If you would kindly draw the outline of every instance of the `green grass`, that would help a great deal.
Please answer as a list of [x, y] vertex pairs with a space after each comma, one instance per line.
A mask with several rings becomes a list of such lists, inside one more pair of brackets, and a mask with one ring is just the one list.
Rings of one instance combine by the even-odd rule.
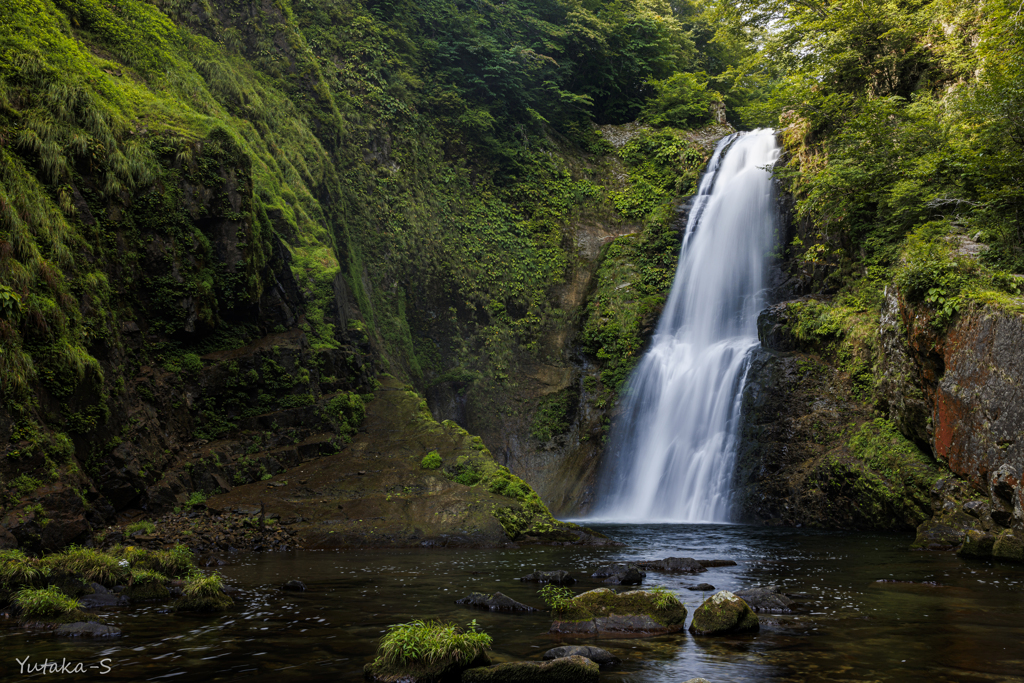
[[59, 553], [48, 556], [42, 560], [42, 563], [56, 572], [81, 576], [87, 580], [96, 582], [108, 587], [124, 583], [130, 576], [130, 561], [94, 549], [72, 546]]
[[32, 585], [44, 579], [49, 573], [47, 567], [40, 564], [39, 560], [29, 557], [22, 551], [17, 549], [0, 550], [0, 584], [8, 589]]
[[136, 532], [141, 532], [147, 535], [155, 533], [156, 527], [154, 523], [150, 521], [139, 521], [126, 526], [124, 534], [127, 539], [130, 535]]
[[183, 589], [182, 594], [176, 604], [177, 609], [189, 611], [208, 612], [223, 611], [233, 605], [233, 600], [223, 592], [223, 579], [219, 574], [213, 573], [205, 575], [197, 571], [189, 576]]
[[488, 635], [474, 630], [465, 630], [454, 624], [431, 621], [414, 620], [410, 622], [391, 626], [381, 640], [374, 663], [392, 669], [419, 667], [441, 668], [451, 665], [464, 665], [469, 663], [491, 645], [493, 639]]
[[80, 610], [78, 601], [63, 594], [58, 588], [52, 586], [46, 588], [36, 589], [28, 588], [18, 591], [13, 597], [13, 603], [18, 610], [22, 620], [68, 621], [74, 619]]

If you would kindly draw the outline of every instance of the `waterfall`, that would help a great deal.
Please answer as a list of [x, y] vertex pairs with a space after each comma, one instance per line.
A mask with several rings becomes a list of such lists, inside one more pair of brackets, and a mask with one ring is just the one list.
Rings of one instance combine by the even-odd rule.
[[724, 522], [730, 519], [730, 495], [743, 384], [751, 350], [758, 345], [756, 319], [764, 303], [765, 259], [775, 240], [775, 217], [770, 173], [765, 169], [777, 159], [779, 150], [772, 130], [760, 130], [726, 137], [718, 145], [699, 186], [687, 224], [673, 286], [649, 349], [630, 377], [622, 401], [623, 409], [612, 430], [600, 497], [592, 518], [620, 522]]

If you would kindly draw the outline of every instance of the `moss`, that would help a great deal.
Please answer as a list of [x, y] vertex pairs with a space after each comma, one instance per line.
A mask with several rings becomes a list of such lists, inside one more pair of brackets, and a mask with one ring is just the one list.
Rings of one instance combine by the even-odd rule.
[[694, 612], [693, 620], [689, 630], [696, 635], [715, 635], [755, 631], [759, 629], [759, 622], [757, 616], [744, 600], [726, 591], [722, 591], [704, 601]]
[[442, 464], [442, 460], [439, 453], [435, 450], [425, 455], [421, 461], [421, 468], [429, 470], [435, 470], [440, 468]]
[[999, 533], [995, 540], [992, 550], [992, 557], [995, 559], [1024, 563], [1024, 533], [1011, 529], [1006, 529]]
[[576, 407], [579, 400], [579, 394], [574, 387], [568, 387], [541, 400], [531, 426], [531, 434], [536, 438], [542, 441], [548, 441], [557, 435], [567, 432], [571, 426]]
[[687, 610], [677, 597], [662, 590], [636, 590], [618, 593], [608, 588], [599, 588], [581, 594], [575, 597], [565, 609], [555, 615], [560, 619], [566, 621], [587, 621], [598, 617], [643, 615], [666, 627], [679, 626], [685, 622]]

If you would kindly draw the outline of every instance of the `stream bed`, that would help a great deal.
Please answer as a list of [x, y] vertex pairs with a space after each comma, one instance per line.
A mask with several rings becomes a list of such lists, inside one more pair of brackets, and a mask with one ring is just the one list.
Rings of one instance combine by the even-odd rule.
[[[963, 560], [949, 553], [909, 552], [910, 535], [826, 532], [731, 525], [659, 525], [594, 525], [597, 529], [626, 544], [619, 548], [532, 547], [497, 550], [374, 550], [224, 555], [228, 563], [220, 569], [235, 592], [236, 606], [226, 614], [209, 616], [167, 613], [165, 604], [134, 606], [101, 614], [98, 620], [121, 628], [124, 636], [115, 640], [70, 640], [10, 627], [0, 628], [0, 672], [4, 681], [61, 679], [229, 681], [233, 680], [358, 681], [386, 626], [416, 618], [478, 623], [493, 637], [496, 660], [539, 659], [544, 651], [561, 643], [596, 644], [615, 653], [624, 663], [603, 673], [601, 681], [674, 682], [701, 676], [713, 681], [1024, 681], [1024, 566]], [[658, 559], [671, 556], [736, 560], [737, 566], [713, 568], [697, 576], [648, 573], [644, 586], [662, 585], [678, 594], [691, 614], [706, 595], [684, 587], [705, 582], [727, 591], [774, 583], [799, 599], [791, 615], [760, 615], [765, 624], [757, 635], [697, 639], [686, 632], [652, 639], [573, 640], [548, 636], [550, 617], [546, 612], [524, 615], [493, 613], [456, 606], [453, 601], [473, 591], [501, 593], [543, 609], [536, 586], [516, 579], [535, 570], [566, 569], [579, 579], [575, 593], [602, 585], [588, 576], [599, 564], [620, 560]], [[86, 674], [29, 675], [18, 661], [40, 664], [45, 659], [82, 664]], [[302, 594], [279, 589], [288, 579], [301, 579], [309, 589]]]

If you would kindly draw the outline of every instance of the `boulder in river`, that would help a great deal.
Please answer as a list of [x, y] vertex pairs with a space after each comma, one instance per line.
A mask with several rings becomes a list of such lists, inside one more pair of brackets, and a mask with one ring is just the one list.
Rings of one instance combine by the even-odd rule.
[[678, 632], [684, 628], [687, 610], [674, 594], [663, 590], [637, 590], [620, 593], [608, 588], [599, 588], [581, 594], [573, 598], [569, 606], [555, 613], [556, 620], [549, 629], [551, 633], [578, 635], [628, 635], [643, 637]]
[[783, 593], [778, 586], [762, 586], [735, 592], [734, 595], [741, 598], [756, 612], [790, 613], [793, 600]]
[[601, 566], [592, 574], [592, 578], [602, 578], [604, 583], [609, 583], [619, 585], [637, 585], [641, 583], [646, 576], [646, 573], [640, 570], [636, 564], [630, 563], [612, 563], [612, 564]]
[[119, 637], [121, 634], [121, 630], [115, 627], [90, 621], [88, 622], [75, 622], [59, 625], [52, 633], [57, 636], [70, 637]]
[[468, 596], [455, 601], [456, 604], [493, 611], [520, 613], [535, 612], [539, 610], [519, 602], [499, 592], [490, 595], [477, 592], [473, 592]]
[[130, 603], [126, 595], [106, 592], [102, 593], [97, 592], [92, 594], [86, 595], [79, 599], [79, 605], [82, 610], [97, 610], [126, 606]]
[[552, 571], [535, 571], [519, 579], [520, 581], [525, 582], [547, 583], [564, 586], [568, 585], [572, 585], [576, 583], [576, 579], [570, 575], [569, 571], [561, 570], [556, 570]]
[[293, 579], [286, 582], [282, 585], [282, 590], [290, 591], [303, 592], [307, 590], [305, 584], [301, 581]]
[[694, 617], [689, 629], [694, 635], [718, 635], [758, 631], [759, 627], [758, 617], [746, 602], [729, 591], [720, 591], [706, 601], [694, 611]]
[[736, 561], [725, 559], [697, 559], [696, 561], [704, 567], [707, 568], [718, 567], [733, 566], [737, 565]]
[[959, 510], [954, 510], [936, 516], [922, 523], [917, 530], [917, 536], [910, 548], [914, 549], [937, 550], [951, 550], [960, 545], [966, 540], [967, 532], [971, 530], [982, 530], [981, 521]]
[[995, 539], [992, 551], [992, 558], [1017, 562], [1024, 562], [1024, 533], [1011, 529], [1005, 529]]
[[599, 666], [594, 662], [577, 654], [544, 662], [508, 662], [484, 667], [468, 669], [462, 673], [461, 683], [596, 683], [599, 679]]
[[691, 558], [669, 557], [664, 559], [638, 562], [637, 565], [647, 570], [668, 573], [678, 573], [695, 574], [707, 571], [706, 567], [699, 561]]
[[700, 583], [684, 587], [688, 590], [693, 591], [708, 592], [716, 590], [713, 585], [706, 583]]
[[573, 656], [582, 656], [596, 663], [600, 666], [611, 666], [617, 664], [621, 661], [618, 657], [603, 649], [591, 646], [574, 646], [573, 645], [556, 647], [547, 651], [543, 654], [543, 660], [550, 660]]
[[993, 534], [984, 531], [976, 530], [972, 530], [967, 532], [964, 542], [958, 550], [957, 554], [964, 557], [981, 558], [991, 558], [996, 538]]

